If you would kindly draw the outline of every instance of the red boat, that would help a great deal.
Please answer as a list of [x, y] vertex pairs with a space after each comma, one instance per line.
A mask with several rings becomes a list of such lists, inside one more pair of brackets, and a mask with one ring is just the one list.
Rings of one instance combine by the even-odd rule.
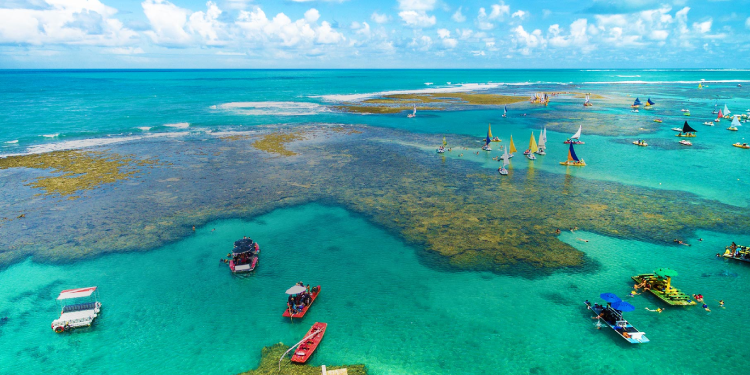
[[327, 323], [316, 322], [307, 333], [304, 340], [295, 351], [291, 359], [292, 362], [301, 363], [305, 363], [315, 351], [323, 337], [327, 327]]
[[296, 312], [292, 315], [287, 307], [283, 314], [283, 317], [296, 318], [302, 318], [317, 298], [320, 292], [321, 288], [318, 284], [318, 286], [312, 289], [311, 298], [311, 302], [302, 309], [302, 311]]

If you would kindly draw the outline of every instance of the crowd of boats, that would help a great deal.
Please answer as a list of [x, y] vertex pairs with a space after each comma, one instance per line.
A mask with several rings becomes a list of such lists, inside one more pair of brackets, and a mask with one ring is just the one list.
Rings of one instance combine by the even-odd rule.
[[[726, 103], [723, 109], [716, 109], [719, 105], [715, 103], [715, 110], [711, 113], [717, 115], [716, 120], [703, 122], [703, 125], [712, 126], [724, 119], [732, 121], [727, 129], [728, 131], [738, 131], [741, 124], [749, 121], [750, 109], [748, 109], [746, 114], [732, 115]], [[670, 129], [679, 133], [675, 137], [695, 138], [697, 130], [693, 128], [685, 121], [682, 127], [674, 127]], [[750, 145], [745, 142], [736, 142], [731, 146], [746, 149], [750, 149]], [[686, 146], [691, 146], [694, 144], [691, 141], [682, 139], [679, 143]], [[649, 146], [645, 141], [640, 140], [632, 143], [640, 146]], [[637, 108], [641, 105], [637, 97], [632, 107]], [[685, 116], [690, 116], [690, 111], [687, 109], [680, 109]], [[654, 104], [649, 97], [647, 108], [651, 108]], [[660, 118], [658, 118], [653, 121], [661, 124], [664, 121]]]

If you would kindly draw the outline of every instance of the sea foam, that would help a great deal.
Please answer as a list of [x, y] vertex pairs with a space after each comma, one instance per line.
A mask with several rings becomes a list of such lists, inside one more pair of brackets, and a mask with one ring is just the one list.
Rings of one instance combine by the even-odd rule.
[[321, 98], [324, 100], [334, 102], [353, 102], [360, 101], [371, 98], [389, 95], [408, 94], [421, 94], [444, 93], [465, 92], [492, 89], [504, 85], [501, 83], [470, 83], [468, 84], [459, 84], [446, 87], [439, 87], [411, 90], [399, 90], [357, 94], [341, 94], [313, 96]]
[[320, 104], [308, 102], [232, 102], [219, 105], [215, 108], [231, 111], [238, 114], [245, 115], [267, 115], [288, 116], [311, 115], [317, 114], [326, 110], [326, 108]]
[[[191, 125], [189, 123], [185, 122], [180, 122], [182, 123], [177, 123], [165, 124], [163, 125], [167, 127], [180, 128], [187, 128]], [[139, 128], [142, 129], [143, 131], [143, 128]]]

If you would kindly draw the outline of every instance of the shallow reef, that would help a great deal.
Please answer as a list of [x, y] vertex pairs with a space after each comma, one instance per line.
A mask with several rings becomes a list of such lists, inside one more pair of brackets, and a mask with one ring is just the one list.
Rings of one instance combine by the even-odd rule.
[[[322, 371], [321, 367], [317, 367], [304, 364], [296, 364], [291, 362], [288, 355], [281, 363], [281, 369], [279, 372], [279, 359], [290, 347], [280, 343], [263, 348], [261, 360], [259, 365], [256, 369], [241, 373], [240, 375], [320, 375]], [[349, 375], [366, 375], [367, 371], [365, 365], [358, 365], [332, 366], [326, 366], [327, 370], [334, 370], [342, 368], [346, 368]]]
[[[119, 144], [106, 154], [135, 154], [139, 160], [160, 159], [147, 173], [137, 179], [116, 181], [111, 189], [94, 189], [78, 200], [70, 201], [49, 196], [33, 199], [40, 187], [9, 184], [0, 188], [2, 212], [25, 212], [25, 218], [0, 222], [0, 265], [6, 266], [31, 255], [38, 262], [66, 262], [112, 252], [149, 250], [192, 234], [192, 226], [223, 218], [251, 218], [275, 209], [314, 202], [346, 207], [417, 247], [422, 260], [431, 266], [454, 270], [481, 270], [532, 277], [561, 269], [581, 272], [596, 266], [583, 253], [556, 239], [555, 229], [577, 228], [610, 236], [663, 243], [700, 229], [739, 233], [750, 229], [750, 212], [688, 194], [585, 179], [531, 169], [512, 172], [502, 179], [495, 170], [483, 168], [471, 161], [442, 156], [412, 145], [439, 144], [443, 137], [361, 126], [331, 126], [319, 124], [292, 127], [268, 127], [251, 136], [221, 138], [208, 135], [191, 135], [181, 140], [161, 139]], [[451, 147], [476, 145], [474, 137], [451, 136]], [[29, 170], [18, 168], [18, 175], [29, 174]]]
[[444, 110], [449, 106], [453, 107], [463, 105], [500, 105], [517, 103], [527, 101], [525, 97], [494, 94], [478, 93], [472, 93], [443, 93], [421, 94], [402, 94], [386, 95], [379, 98], [369, 99], [360, 102], [350, 103], [334, 106], [332, 108], [339, 111], [356, 113], [389, 114], [398, 113], [411, 110], [414, 105], [428, 105], [416, 107], [418, 111], [437, 110]]

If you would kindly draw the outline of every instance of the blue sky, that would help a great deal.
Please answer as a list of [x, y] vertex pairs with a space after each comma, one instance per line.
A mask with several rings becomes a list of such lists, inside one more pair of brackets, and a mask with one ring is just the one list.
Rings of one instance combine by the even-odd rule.
[[748, 68], [750, 59], [750, 0], [715, 1], [675, 0], [662, 2], [641, 0], [605, 0], [583, 1], [557, 0], [457, 1], [449, 0], [214, 0], [0, 0], [0, 68]]

